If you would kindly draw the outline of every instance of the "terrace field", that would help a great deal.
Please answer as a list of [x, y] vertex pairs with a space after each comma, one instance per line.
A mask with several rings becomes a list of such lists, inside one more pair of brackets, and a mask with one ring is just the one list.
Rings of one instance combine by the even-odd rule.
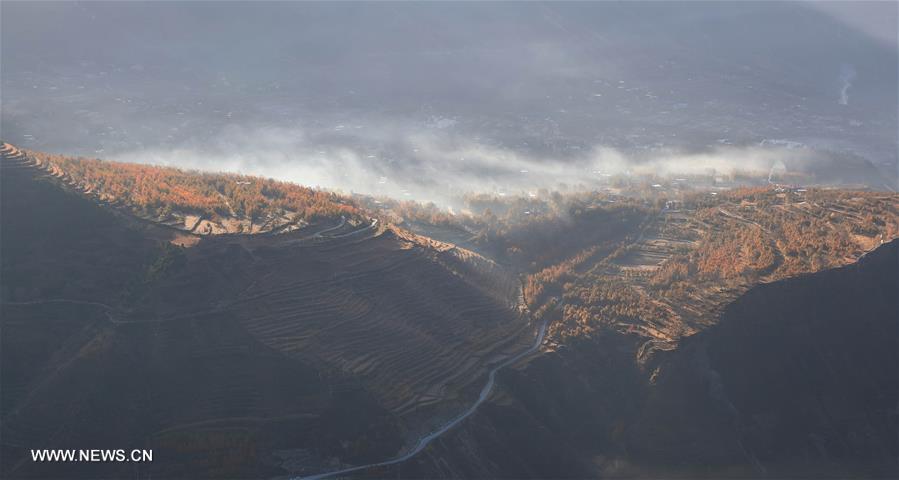
[[[77, 444], [93, 434], [74, 424], [88, 418], [111, 420], [125, 409], [146, 406], [152, 413], [109, 430], [104, 437], [125, 444], [154, 445], [171, 458], [155, 472], [160, 475], [174, 471], [213, 475], [222, 467], [217, 456], [228, 457], [230, 471], [253, 475], [279, 471], [314, 472], [337, 462], [355, 462], [392, 454], [475, 399], [490, 367], [531, 346], [537, 328], [521, 302], [521, 285], [516, 274], [477, 254], [375, 222], [358, 228], [331, 218], [311, 217], [308, 227], [279, 235], [244, 235], [183, 239], [186, 233], [97, 202], [96, 197], [61, 186], [58, 178], [9, 148], [3, 158], [3, 364], [16, 374], [3, 375], [3, 440], [5, 473], [17, 475], [58, 475], [52, 467], [22, 462], [25, 445], [53, 437], [60, 444]], [[197, 460], [196, 452], [211, 448], [220, 453]]]
[[[355, 474], [423, 477], [593, 475], [616, 471], [619, 460], [629, 462], [626, 471], [652, 475], [652, 462], [664, 464], [683, 452], [728, 466], [744, 461], [730, 444], [712, 448], [726, 429], [720, 418], [690, 409], [689, 420], [708, 427], [699, 446], [683, 447], [675, 440], [693, 433], [675, 418], [684, 403], [709, 401], [688, 391], [709, 380], [692, 376], [701, 342], [728, 371], [730, 389], [753, 389], [761, 380], [740, 384], [733, 373], [751, 360], [726, 356], [734, 335], [731, 305], [768, 284], [818, 275], [852, 264], [899, 235], [899, 194], [775, 185], [751, 188], [662, 190], [638, 185], [607, 191], [548, 194], [527, 198], [473, 198], [467, 212], [454, 215], [416, 204], [347, 197], [262, 179], [68, 158], [22, 151], [5, 143], [2, 152], [2, 340], [2, 471], [5, 477], [60, 476], [59, 466], [27, 462], [27, 448], [39, 442], [78, 446], [89, 440], [155, 448], [162, 459], [139, 475], [271, 477], [314, 474], [398, 458], [487, 395], [480, 408], [403, 465], [362, 469]], [[78, 469], [81, 478], [134, 475], [126, 466]], [[763, 432], [789, 431], [789, 448], [799, 452], [803, 432], [774, 423]], [[852, 337], [856, 351], [869, 333], [885, 331], [882, 322]], [[857, 398], [843, 413], [852, 415], [869, 406]], [[870, 299], [875, 317], [889, 308], [877, 297]], [[827, 342], [839, 342], [839, 328], [826, 324]], [[890, 345], [879, 345], [870, 362], [882, 361]], [[817, 418], [801, 428], [816, 429], [827, 423]]]
[[176, 168], [122, 163], [20, 150], [5, 143], [2, 151], [20, 153], [22, 161], [45, 171], [71, 188], [104, 202], [110, 203], [142, 218], [192, 233], [204, 235], [243, 233], [276, 233], [299, 229], [318, 219], [345, 217], [355, 223], [362, 220], [362, 214], [348, 199], [329, 193], [275, 180], [236, 174], [188, 172]]
[[643, 361], [656, 349], [670, 349], [682, 338], [690, 336], [714, 323], [721, 309], [754, 285], [842, 266], [853, 262], [875, 247], [899, 236], [899, 196], [894, 194], [770, 187], [729, 191], [720, 195], [692, 194], [654, 211], [631, 238], [608, 255], [582, 255], [569, 262], [538, 273], [529, 278], [526, 296], [534, 310], [547, 310], [551, 302], [559, 319], [552, 332], [561, 338], [577, 335], [590, 335], [599, 325], [640, 335], [648, 339], [640, 355]]
[[550, 337], [562, 343], [574, 337], [588, 337], [605, 329], [635, 334], [645, 339], [640, 362], [647, 360], [653, 351], [673, 349], [680, 339], [691, 336], [715, 323], [720, 310], [753, 286], [851, 264], [871, 250], [899, 236], [899, 195], [887, 192], [803, 187], [777, 184], [721, 190], [684, 187], [671, 189], [647, 188], [638, 181], [623, 190], [631, 196], [601, 191], [527, 198], [476, 197], [468, 200], [469, 214], [447, 215], [430, 207], [404, 203], [391, 205], [386, 211], [413, 230], [462, 243], [508, 263], [525, 274], [525, 300], [538, 317], [551, 320]]

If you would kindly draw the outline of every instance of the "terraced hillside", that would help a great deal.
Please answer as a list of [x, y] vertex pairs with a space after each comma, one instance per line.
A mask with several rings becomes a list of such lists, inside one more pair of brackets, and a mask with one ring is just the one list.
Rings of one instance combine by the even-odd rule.
[[31, 166], [45, 171], [69, 188], [144, 219], [183, 231], [201, 235], [273, 233], [282, 233], [303, 228], [309, 224], [326, 219], [346, 218], [353, 226], [366, 220], [360, 210], [349, 200], [332, 193], [306, 188], [294, 184], [244, 175], [187, 172], [174, 168], [123, 163], [21, 150], [3, 142], [2, 151], [12, 153], [23, 168]]
[[[656, 351], [673, 349], [682, 338], [689, 337], [715, 323], [721, 309], [752, 286], [849, 264], [877, 246], [899, 236], [899, 197], [896, 193], [831, 189], [772, 184], [762, 187], [725, 190], [679, 185], [673, 188], [645, 188], [638, 179], [620, 193], [584, 192], [521, 198], [487, 197], [485, 214], [444, 215], [430, 206], [417, 207], [409, 202], [391, 205], [387, 212], [424, 233], [470, 244], [528, 272], [524, 292], [527, 303], [537, 315], [551, 320], [550, 337], [561, 344], [576, 337], [600, 334], [605, 329], [636, 335], [645, 340], [639, 357], [643, 363]], [[624, 197], [625, 190], [641, 196]]]
[[591, 334], [605, 328], [636, 334], [647, 339], [638, 357], [645, 361], [653, 351], [674, 349], [678, 341], [713, 325], [722, 308], [754, 285], [850, 264], [877, 246], [899, 236], [899, 195], [889, 193], [816, 190], [774, 186], [766, 188], [735, 190], [714, 195], [693, 193], [678, 201], [670, 201], [633, 232], [633, 236], [608, 255], [581, 254], [578, 261], [567, 262], [534, 275], [529, 282], [528, 299], [534, 309], [549, 312], [560, 320], [552, 326], [553, 335], [560, 339]]
[[[753, 286], [849, 264], [899, 234], [899, 195], [885, 193], [806, 189], [782, 186], [726, 191], [683, 191], [675, 198], [608, 198], [596, 192], [526, 201], [538, 216], [507, 211], [502, 218], [485, 214], [459, 226], [447, 215], [437, 229], [420, 217], [416, 234], [364, 214], [344, 198], [312, 191], [307, 198], [322, 199], [323, 210], [288, 207], [289, 196], [259, 189], [262, 198], [237, 209], [231, 199], [252, 199], [220, 183], [238, 178], [125, 165], [45, 159], [4, 144], [0, 153], [2, 300], [2, 474], [39, 477], [62, 475], [52, 466], [26, 462], [29, 445], [50, 442], [75, 446], [100, 439], [111, 444], [152, 446], [165, 458], [140, 474], [253, 477], [319, 474], [361, 465], [380, 465], [359, 473], [384, 473], [385, 461], [417, 452], [408, 467], [419, 475], [580, 474], [596, 470], [565, 465], [605, 447], [670, 449], [634, 399], [659, 400], [664, 408], [676, 408], [680, 397], [652, 398], [682, 343], [715, 326], [725, 308]], [[170, 199], [174, 187], [189, 188], [183, 205], [208, 222], [246, 221], [243, 227], [223, 230], [187, 228], [159, 210], [155, 199]], [[444, 231], [498, 257], [506, 263], [420, 234]], [[135, 472], [93, 466], [76, 475], [121, 477]], [[275, 217], [248, 215], [247, 205], [264, 205]], [[437, 430], [451, 438], [416, 449]], [[451, 432], [442, 429], [462, 413], [466, 419]], [[516, 436], [528, 437], [527, 448], [513, 451]], [[147, 194], [150, 172], [162, 187]], [[549, 323], [548, 343], [534, 349]], [[137, 186], [135, 195], [123, 195], [123, 185]], [[557, 459], [541, 465], [544, 449]], [[629, 445], [625, 435], [636, 435], [638, 446]], [[521, 469], [498, 457], [517, 458]], [[304, 205], [305, 192], [289, 205]], [[453, 463], [462, 457], [473, 469]], [[592, 398], [590, 405], [571, 399]]]
[[680, 342], [675, 350], [656, 353], [651, 371], [639, 367], [633, 356], [646, 337], [605, 327], [589, 336], [568, 337], [562, 346], [547, 351], [521, 368], [504, 372], [495, 395], [461, 428], [448, 435], [425, 454], [401, 466], [376, 471], [379, 478], [729, 478], [831, 478], [878, 479], [895, 477], [899, 447], [895, 407], [899, 397], [897, 366], [899, 315], [896, 292], [899, 287], [899, 239], [876, 248], [854, 264], [756, 286], [725, 307], [713, 326]]
[[[176, 475], [259, 477], [316, 472], [395, 456], [435, 427], [471, 405], [486, 381], [488, 369], [532, 346], [537, 328], [522, 304], [520, 283], [516, 274], [474, 253], [372, 221], [354, 227], [348, 219], [325, 219], [282, 235], [192, 235], [158, 222], [148, 222], [69, 187], [11, 147], [5, 149], [0, 169], [3, 214], [2, 249], [3, 404], [1, 433], [3, 476], [50, 477], [62, 475], [61, 467], [26, 462], [29, 445], [79, 446], [93, 441], [156, 448], [159, 459], [140, 474], [167, 478]], [[64, 475], [119, 478], [135, 473], [123, 465], [110, 469], [90, 466]]]
[[[230, 274], [229, 284], [244, 279], [238, 292], [231, 297], [211, 297], [202, 303], [228, 302], [217, 310], [239, 317], [247, 330], [264, 344], [309, 363], [358, 379], [358, 385], [374, 393], [384, 407], [400, 417], [425, 406], [460, 399], [467, 386], [483, 381], [487, 367], [524, 348], [533, 339], [534, 327], [517, 305], [518, 289], [516, 277], [506, 272], [484, 269], [481, 276], [464, 274], [479, 267], [469, 261], [473, 254], [459, 254], [419, 243], [389, 227], [370, 237], [312, 246], [287, 247], [274, 242], [258, 248], [246, 243], [248, 264]], [[194, 289], [193, 271], [174, 278], [151, 304], [186, 304], [180, 297], [168, 303], [167, 296]], [[216, 262], [236, 253], [211, 248], [209, 262]]]
[[896, 335], [896, 255], [899, 233], [899, 194], [884, 192], [838, 190], [772, 185], [763, 188], [682, 192], [677, 198], [643, 203], [641, 222], [597, 223], [594, 228], [617, 232], [581, 250], [570, 251], [567, 259], [526, 276], [525, 297], [538, 318], [550, 321], [551, 332], [540, 356], [502, 376], [496, 393], [463, 428], [451, 433], [431, 451], [398, 467], [385, 467], [370, 473], [377, 477], [434, 478], [662, 477], [709, 478], [747, 477], [884, 478], [896, 472]]

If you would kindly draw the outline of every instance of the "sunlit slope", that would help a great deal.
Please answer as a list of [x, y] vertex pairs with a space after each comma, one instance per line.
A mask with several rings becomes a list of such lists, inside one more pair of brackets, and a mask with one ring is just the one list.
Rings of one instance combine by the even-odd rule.
[[344, 217], [355, 223], [363, 220], [363, 214], [350, 200], [335, 194], [270, 179], [243, 175], [189, 171], [168, 167], [124, 163], [19, 150], [8, 144], [3, 144], [8, 151], [15, 151], [23, 167], [31, 166], [45, 171], [72, 189], [102, 202], [116, 206], [141, 218], [200, 235], [244, 233], [275, 233], [299, 229], [317, 220]]
[[713, 195], [702, 193], [686, 196], [652, 212], [648, 219], [614, 250], [600, 255], [579, 254], [564, 262], [530, 276], [525, 294], [532, 307], [558, 319], [551, 331], [560, 338], [593, 334], [607, 328], [643, 337], [647, 340], [639, 355], [645, 360], [654, 349], [672, 349], [681, 338], [697, 333], [715, 322], [722, 308], [753, 285], [815, 272], [852, 263], [867, 252], [899, 235], [899, 195], [890, 193], [832, 190], [813, 190], [776, 186], [736, 190]]

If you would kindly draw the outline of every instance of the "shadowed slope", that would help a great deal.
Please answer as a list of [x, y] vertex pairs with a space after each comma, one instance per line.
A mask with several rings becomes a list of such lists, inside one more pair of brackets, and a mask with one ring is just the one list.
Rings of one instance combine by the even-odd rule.
[[[5, 149], [2, 166], [3, 247], [2, 348], [3, 383], [2, 440], [4, 477], [61, 476], [60, 464], [35, 464], [27, 458], [29, 448], [80, 448], [109, 445], [156, 449], [156, 459], [141, 472], [159, 477], [261, 476], [322, 471], [335, 464], [358, 464], [388, 458], [436, 424], [459, 413], [473, 402], [491, 367], [531, 346], [535, 328], [519, 307], [518, 278], [485, 258], [376, 224], [357, 229], [345, 222], [309, 226], [319, 233], [297, 232], [274, 236], [245, 235], [195, 238], [190, 249], [170, 245], [183, 232], [132, 217], [61, 185], [12, 149]], [[65, 476], [120, 477], [136, 474], [132, 466], [65, 466]]]

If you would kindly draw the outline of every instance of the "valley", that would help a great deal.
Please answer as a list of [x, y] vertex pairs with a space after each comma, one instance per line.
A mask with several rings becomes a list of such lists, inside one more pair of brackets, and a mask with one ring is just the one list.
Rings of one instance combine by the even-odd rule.
[[720, 480], [899, 479], [899, 7], [899, 2], [867, 0], [582, 2], [34, 1], [0, 0], [0, 480], [464, 480], [625, 479]]

